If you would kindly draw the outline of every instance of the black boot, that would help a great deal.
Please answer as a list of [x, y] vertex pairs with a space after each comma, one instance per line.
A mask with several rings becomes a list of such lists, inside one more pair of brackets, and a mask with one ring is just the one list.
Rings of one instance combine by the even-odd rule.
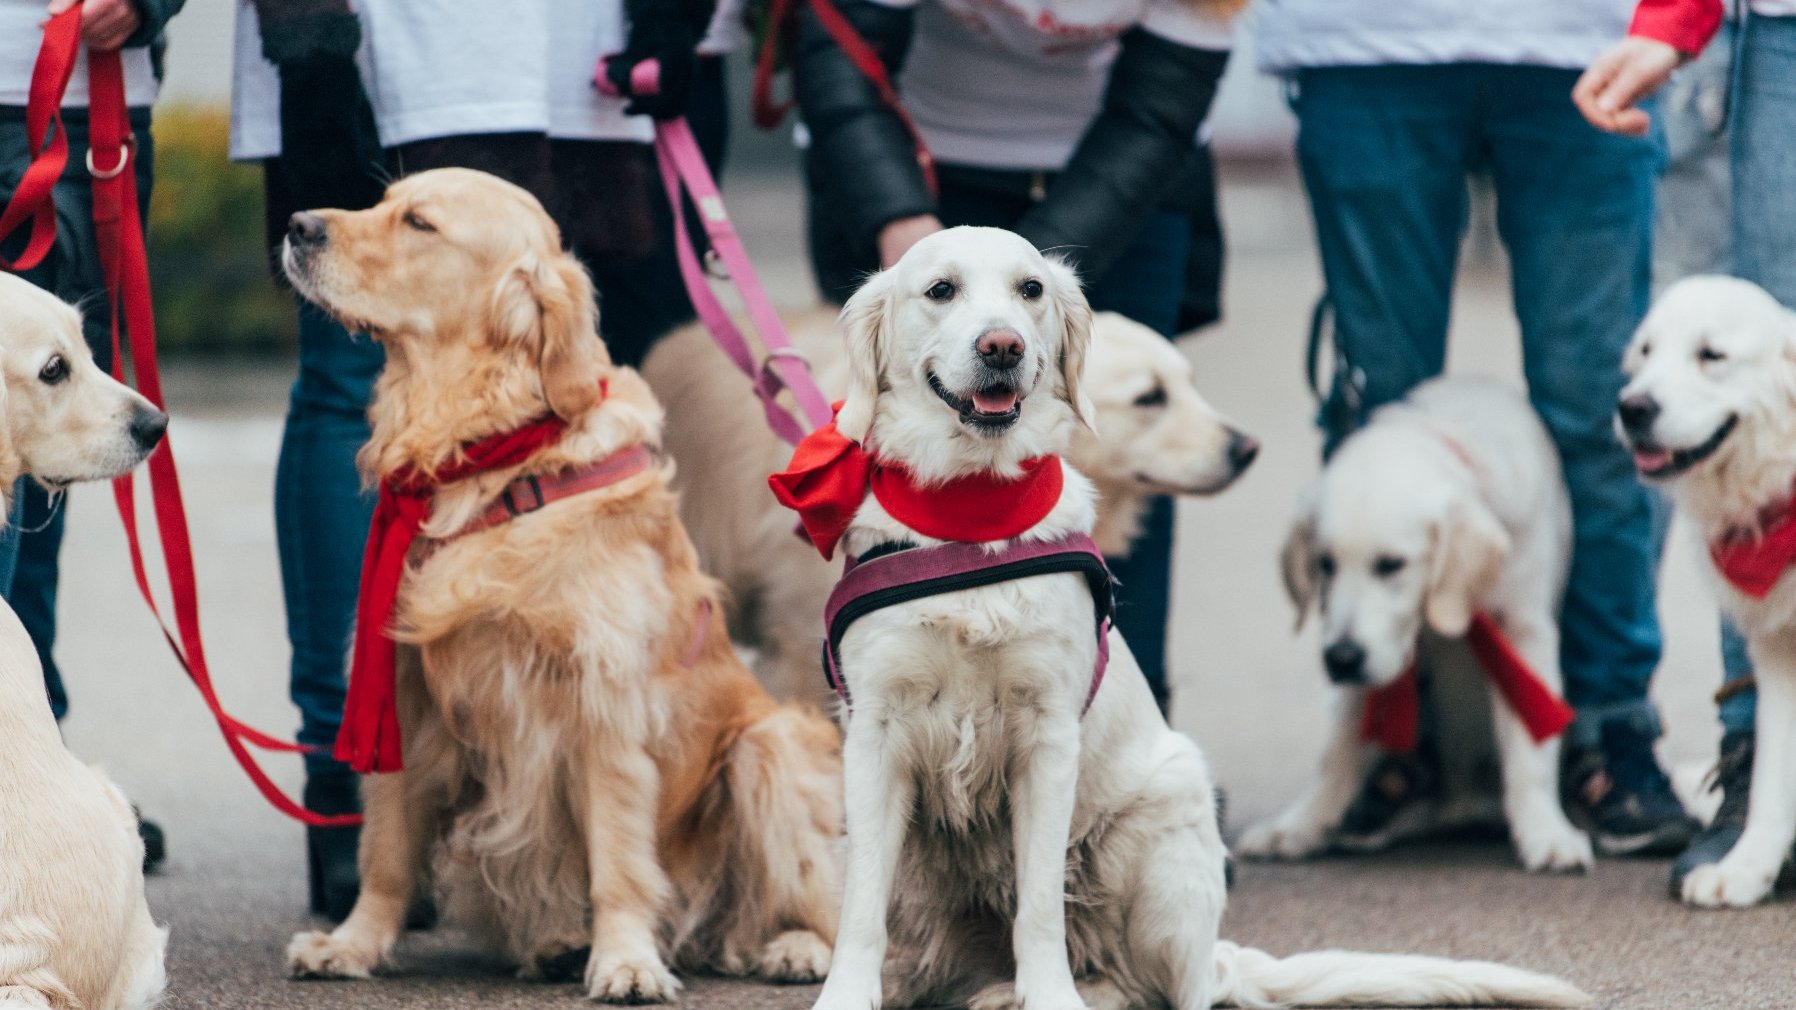
[[147, 874], [156, 871], [163, 864], [167, 857], [165, 832], [157, 823], [143, 818], [139, 810], [133, 806], [133, 813], [137, 819], [137, 830], [144, 847], [143, 871]]
[[[308, 826], [306, 830], [311, 912], [339, 923], [349, 915], [359, 893], [357, 858], [360, 827], [321, 828]], [[349, 772], [320, 774], [308, 778], [303, 795], [304, 805], [311, 811], [322, 814], [360, 813], [361, 807], [358, 777]]]

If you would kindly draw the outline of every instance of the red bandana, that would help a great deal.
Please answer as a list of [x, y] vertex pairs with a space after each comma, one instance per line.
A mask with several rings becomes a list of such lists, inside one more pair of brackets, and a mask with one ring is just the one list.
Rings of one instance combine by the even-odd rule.
[[464, 446], [460, 459], [428, 475], [406, 467], [381, 485], [363, 559], [349, 685], [342, 726], [335, 742], [334, 756], [361, 773], [399, 771], [403, 766], [400, 732], [396, 708], [395, 647], [389, 630], [410, 547], [428, 517], [435, 489], [491, 470], [517, 465], [560, 438], [566, 424], [553, 416]]
[[1739, 591], [1756, 599], [1764, 598], [1796, 560], [1796, 504], [1787, 502], [1764, 515], [1761, 532], [1756, 535], [1731, 534], [1709, 545], [1711, 559], [1722, 576]]
[[[1482, 613], [1475, 615], [1465, 639], [1489, 679], [1538, 744], [1559, 735], [1573, 720], [1573, 710], [1544, 684], [1519, 655], [1492, 619]], [[1360, 732], [1361, 741], [1373, 742], [1389, 753], [1412, 753], [1417, 746], [1420, 702], [1416, 671], [1413, 666], [1399, 680], [1368, 692]]]
[[1024, 476], [1011, 481], [983, 474], [959, 478], [935, 486], [919, 486], [903, 467], [877, 462], [858, 445], [840, 434], [834, 421], [808, 435], [797, 447], [786, 470], [768, 477], [773, 493], [782, 504], [798, 512], [807, 537], [828, 560], [869, 490], [894, 519], [925, 536], [947, 541], [982, 542], [1010, 539], [1033, 527], [1051, 511], [1060, 498], [1064, 477], [1059, 456], [1043, 456], [1023, 461]]

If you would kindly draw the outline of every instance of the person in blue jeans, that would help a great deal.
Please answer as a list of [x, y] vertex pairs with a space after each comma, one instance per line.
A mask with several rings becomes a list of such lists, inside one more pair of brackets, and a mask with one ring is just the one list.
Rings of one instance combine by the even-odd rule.
[[[1722, 0], [1642, 0], [1624, 39], [1611, 46], [1579, 81], [1573, 97], [1591, 124], [1626, 136], [1647, 130], [1650, 114], [1641, 104], [1669, 80], [1675, 68], [1708, 49], [1731, 47], [1732, 65], [1725, 96], [1731, 210], [1726, 222], [1735, 274], [1760, 285], [1786, 306], [1796, 306], [1796, 130], [1796, 5], [1786, 0], [1746, 0], [1729, 32]], [[1722, 635], [1723, 685], [1718, 694], [1722, 739], [1712, 784], [1721, 792], [1721, 805], [1709, 825], [1674, 862], [1669, 883], [1673, 897], [1681, 897], [1683, 878], [1696, 867], [1721, 861], [1744, 830], [1752, 775], [1756, 711], [1752, 666], [1743, 637], [1725, 624]]]
[[[1452, 0], [1269, 0], [1260, 12], [1262, 67], [1286, 75], [1299, 124], [1298, 157], [1315, 222], [1337, 362], [1321, 416], [1330, 449], [1377, 409], [1444, 370], [1452, 286], [1468, 208], [1468, 176], [1486, 172], [1496, 189], [1499, 234], [1509, 252], [1529, 397], [1557, 445], [1574, 511], [1573, 559], [1561, 619], [1563, 684], [1578, 717], [1567, 732], [1562, 787], [1569, 813], [1609, 855], [1677, 851], [1698, 830], [1675, 797], [1652, 749], [1661, 727], [1647, 690], [1661, 654], [1654, 595], [1659, 538], [1655, 499], [1635, 479], [1630, 458], [1612, 434], [1610, 415], [1621, 384], [1620, 354], [1648, 303], [1654, 182], [1661, 158], [1652, 140], [1605, 135], [1582, 120], [1568, 95], [1580, 69], [1627, 22], [1626, 0], [1567, 5], [1549, 0], [1490, 0], [1470, 5]], [[1425, 748], [1416, 758], [1389, 757], [1375, 769], [1348, 819], [1349, 830], [1373, 835], [1438, 781]]]

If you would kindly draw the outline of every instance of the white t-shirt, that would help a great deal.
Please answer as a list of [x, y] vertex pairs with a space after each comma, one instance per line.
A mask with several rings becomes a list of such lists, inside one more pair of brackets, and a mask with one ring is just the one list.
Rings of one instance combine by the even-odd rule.
[[905, 105], [937, 160], [980, 167], [1054, 171], [1064, 167], [1081, 136], [1099, 111], [1120, 36], [1135, 26], [1182, 45], [1215, 50], [1229, 50], [1234, 35], [1228, 21], [1206, 14], [1197, 0], [880, 0], [894, 6], [916, 6], [915, 36], [898, 84]]
[[[28, 104], [31, 75], [43, 37], [42, 24], [46, 19], [47, 0], [0, 0], [0, 105], [22, 107]], [[148, 47], [133, 47], [122, 51], [121, 55], [128, 105], [135, 107], [150, 106], [156, 98], [158, 85], [153, 72]], [[84, 47], [78, 58], [64, 102], [65, 107], [86, 107], [88, 103], [87, 55]]]
[[1262, 0], [1257, 6], [1256, 47], [1261, 70], [1281, 72], [1307, 67], [1482, 62], [1581, 69], [1627, 33], [1636, 0]]
[[[651, 120], [623, 115], [623, 101], [602, 95], [589, 84], [598, 58], [624, 48], [622, 0], [375, 0], [358, 4], [364, 38], [358, 58], [383, 145], [391, 146], [434, 137], [502, 132], [545, 132], [556, 138], [650, 142], [653, 137]], [[239, 0], [235, 40], [231, 156], [239, 161], [279, 155], [278, 84], [276, 69], [262, 58], [255, 10], [248, 0]], [[721, 9], [713, 33], [701, 50], [721, 52], [740, 37]], [[734, 14], [740, 3], [720, 3]]]

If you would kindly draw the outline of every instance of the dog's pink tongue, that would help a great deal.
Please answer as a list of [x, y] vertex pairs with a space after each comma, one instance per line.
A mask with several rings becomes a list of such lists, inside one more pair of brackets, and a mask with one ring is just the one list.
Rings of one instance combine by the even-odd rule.
[[1014, 407], [1018, 399], [1018, 394], [1011, 389], [989, 392], [975, 392], [972, 397], [975, 406], [981, 413], [998, 414], [1007, 412]]
[[1663, 450], [1635, 450], [1633, 454], [1636, 469], [1644, 473], [1651, 473], [1667, 466], [1671, 460], [1671, 454]]

